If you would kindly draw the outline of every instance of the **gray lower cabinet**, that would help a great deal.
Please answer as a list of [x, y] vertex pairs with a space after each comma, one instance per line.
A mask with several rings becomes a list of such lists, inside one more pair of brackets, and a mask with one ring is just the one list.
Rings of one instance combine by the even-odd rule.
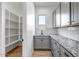
[[43, 39], [45, 40], [41, 39], [43, 40], [42, 43], [42, 49], [49, 49], [50, 48], [50, 44], [49, 39]]
[[51, 48], [52, 52], [54, 55], [54, 57], [73, 57], [73, 55], [67, 50], [56, 41], [55, 39], [51, 38]]
[[42, 43], [41, 40], [42, 39], [36, 38], [34, 40], [34, 49], [41, 49], [42, 45], [40, 44]]
[[34, 49], [50, 49], [50, 36], [34, 36]]
[[60, 48], [61, 52], [61, 57], [75, 57], [73, 55], [61, 46]]
[[79, 3], [77, 2], [71, 2], [71, 20], [72, 24], [79, 24]]
[[59, 57], [60, 55], [60, 46], [56, 41], [52, 39], [51, 43], [51, 47], [52, 53], [53, 53], [55, 57]]

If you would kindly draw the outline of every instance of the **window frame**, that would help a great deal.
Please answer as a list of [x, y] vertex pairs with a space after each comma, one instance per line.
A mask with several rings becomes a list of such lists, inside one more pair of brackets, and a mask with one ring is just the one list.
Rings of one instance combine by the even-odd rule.
[[[46, 15], [38, 15], [38, 25], [45, 25], [46, 23]], [[39, 16], [45, 16], [45, 24], [39, 24]]]

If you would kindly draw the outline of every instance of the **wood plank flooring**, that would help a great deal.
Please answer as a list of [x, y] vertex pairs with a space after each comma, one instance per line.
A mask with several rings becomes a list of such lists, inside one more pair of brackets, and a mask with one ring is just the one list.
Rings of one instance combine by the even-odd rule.
[[6, 54], [6, 57], [21, 57], [22, 55], [22, 47], [16, 47], [16, 48]]
[[[32, 57], [53, 57], [52, 52], [51, 54], [51, 50], [34, 50], [33, 55], [32, 53]], [[6, 54], [6, 57], [22, 57], [22, 47], [16, 47], [16, 48]]]
[[33, 51], [32, 57], [53, 57], [53, 54], [52, 56], [51, 50], [34, 50], [34, 53]]

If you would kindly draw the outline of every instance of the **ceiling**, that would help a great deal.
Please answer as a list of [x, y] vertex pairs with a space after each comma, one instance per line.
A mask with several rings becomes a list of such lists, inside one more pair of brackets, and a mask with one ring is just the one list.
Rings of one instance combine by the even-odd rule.
[[56, 7], [59, 3], [60, 2], [35, 2], [35, 7]]

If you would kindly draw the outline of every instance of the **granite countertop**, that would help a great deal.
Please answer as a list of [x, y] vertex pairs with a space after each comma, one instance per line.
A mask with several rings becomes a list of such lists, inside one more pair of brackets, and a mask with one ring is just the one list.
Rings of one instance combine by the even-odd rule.
[[70, 39], [67, 38], [60, 35], [49, 35], [55, 40], [66, 49], [75, 56], [77, 56], [75, 57], [79, 56], [79, 47], [76, 45], [79, 45], [78, 41], [77, 41]]

